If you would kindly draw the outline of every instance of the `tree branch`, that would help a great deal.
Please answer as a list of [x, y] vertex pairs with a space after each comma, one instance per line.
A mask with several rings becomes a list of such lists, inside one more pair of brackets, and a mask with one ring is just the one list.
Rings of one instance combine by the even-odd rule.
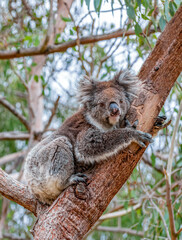
[[120, 217], [132, 212], [133, 210], [137, 210], [137, 209], [141, 208], [141, 203], [139, 203], [135, 205], [125, 210], [126, 209], [110, 213], [107, 213], [101, 216], [99, 220], [103, 221], [104, 220], [111, 219], [115, 217]]
[[[163, 172], [165, 172], [166, 180], [166, 196], [167, 206], [169, 217], [170, 228], [171, 232], [171, 236], [172, 240], [176, 240], [176, 235], [177, 237], [175, 228], [174, 213], [172, 204], [171, 193], [171, 183], [170, 185], [168, 175], [166, 171]], [[170, 176], [171, 178], [171, 175]]]
[[[40, 47], [34, 47], [26, 49], [11, 50], [11, 51], [8, 50], [4, 51], [0, 51], [0, 59], [6, 59], [17, 58], [25, 56], [31, 56], [40, 55], [49, 54], [57, 52], [65, 52], [68, 48], [75, 47], [78, 43], [77, 39], [75, 40], [71, 40], [71, 41], [55, 45], [48, 45], [46, 49], [44, 51], [40, 51]], [[107, 34], [99, 35], [94, 35], [86, 37], [80, 38], [80, 42], [79, 40], [80, 45], [88, 44], [93, 43], [100, 41], [107, 40], [114, 38], [116, 38], [126, 36], [135, 35], [135, 31], [134, 30], [130, 30], [126, 31], [122, 29], [120, 29], [118, 30]], [[154, 33], [155, 31], [156, 30], [151, 30], [150, 33]]]
[[9, 103], [6, 99], [1, 96], [0, 97], [0, 104], [4, 106], [6, 108], [20, 120], [29, 131], [30, 129], [30, 127], [28, 122], [24, 116], [23, 116], [19, 113], [18, 112], [14, 106]]
[[13, 153], [0, 158], [0, 167], [2, 165], [10, 162], [20, 158], [24, 158], [26, 151], [21, 151], [19, 152]]
[[0, 132], [0, 141], [5, 140], [28, 140], [30, 136], [30, 134], [28, 133], [19, 132], [17, 131], [18, 132], [14, 131], [12, 131], [7, 132]]
[[15, 202], [27, 209], [36, 215], [37, 214], [36, 212], [37, 202], [32, 194], [29, 192], [28, 187], [19, 182], [12, 178], [7, 174], [0, 168], [0, 192], [2, 195], [10, 200]]
[[171, 184], [171, 173], [172, 169], [173, 155], [175, 143], [175, 139], [179, 124], [180, 118], [181, 118], [182, 108], [182, 101], [181, 101], [177, 117], [176, 122], [174, 128], [173, 134], [172, 137], [170, 150], [169, 155], [167, 167], [167, 175], [170, 186]]
[[113, 227], [99, 226], [95, 229], [99, 231], [105, 231], [117, 233], [128, 233], [126, 234], [142, 237], [144, 237], [144, 232], [130, 229], [129, 228]]
[[151, 160], [150, 162], [149, 158], [147, 154], [144, 154], [142, 157], [143, 162], [154, 169], [155, 170], [163, 175], [164, 175], [163, 168], [160, 166], [155, 164], [155, 166], [153, 166]]

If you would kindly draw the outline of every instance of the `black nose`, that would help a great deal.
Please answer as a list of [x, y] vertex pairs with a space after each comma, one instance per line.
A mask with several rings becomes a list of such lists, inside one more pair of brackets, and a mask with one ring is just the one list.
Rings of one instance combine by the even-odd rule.
[[113, 102], [111, 102], [109, 106], [109, 109], [112, 115], [117, 115], [119, 112], [119, 105], [118, 107], [117, 103]]

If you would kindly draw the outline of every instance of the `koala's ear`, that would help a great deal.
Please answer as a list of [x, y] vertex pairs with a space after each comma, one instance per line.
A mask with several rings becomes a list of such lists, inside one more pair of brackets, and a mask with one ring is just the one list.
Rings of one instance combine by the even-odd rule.
[[139, 92], [139, 89], [140, 91], [142, 87], [142, 83], [138, 78], [138, 77], [133, 74], [129, 71], [128, 70], [124, 71], [121, 70], [120, 72], [115, 75], [112, 81], [116, 84], [120, 86], [124, 89], [125, 93], [131, 103], [133, 101], [134, 97], [136, 97]]
[[87, 76], [83, 76], [85, 77], [81, 79], [78, 84], [78, 91], [77, 98], [80, 103], [84, 105], [89, 102], [92, 101], [93, 97], [94, 91], [96, 88], [96, 81], [92, 79]]

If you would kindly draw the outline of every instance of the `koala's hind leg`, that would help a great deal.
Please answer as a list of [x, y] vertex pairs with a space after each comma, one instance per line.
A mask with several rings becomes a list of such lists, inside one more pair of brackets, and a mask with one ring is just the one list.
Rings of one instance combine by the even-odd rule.
[[71, 150], [69, 144], [61, 144], [60, 146], [60, 141], [61, 140], [58, 139], [54, 140], [53, 142], [55, 147], [56, 145], [55, 153], [52, 158], [50, 162], [49, 174], [54, 180], [55, 176], [58, 179], [59, 185], [58, 187], [62, 190], [63, 190], [69, 186], [81, 182], [87, 183], [88, 178], [86, 175], [82, 173], [78, 173], [74, 174], [74, 160], [72, 148], [71, 146]]
[[64, 140], [64, 137], [60, 137], [60, 138], [54, 140], [50, 145], [51, 148], [51, 144], [54, 149], [55, 149], [54, 154], [50, 160], [49, 158], [49, 173], [48, 173], [52, 179], [56, 178], [59, 184], [58, 183], [58, 187], [61, 190], [65, 189], [67, 186], [68, 179], [74, 174], [74, 160], [72, 146], [70, 142], [66, 140], [66, 137]]

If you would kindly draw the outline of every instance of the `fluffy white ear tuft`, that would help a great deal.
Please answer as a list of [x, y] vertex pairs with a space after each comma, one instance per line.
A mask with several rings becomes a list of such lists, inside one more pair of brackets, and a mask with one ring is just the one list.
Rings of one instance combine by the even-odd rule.
[[124, 88], [125, 92], [131, 102], [135, 97], [136, 97], [139, 92], [139, 89], [140, 91], [142, 87], [142, 83], [138, 78], [138, 77], [133, 74], [128, 70], [124, 71], [121, 70], [121, 71], [114, 76], [113, 80], [115, 84], [117, 84], [123, 88]]
[[80, 103], [84, 105], [89, 102], [92, 101], [93, 96], [94, 92], [94, 91], [96, 88], [96, 83], [97, 83], [96, 81], [92, 79], [87, 76], [83, 76], [85, 77], [81, 79], [78, 84], [78, 89], [77, 98]]

